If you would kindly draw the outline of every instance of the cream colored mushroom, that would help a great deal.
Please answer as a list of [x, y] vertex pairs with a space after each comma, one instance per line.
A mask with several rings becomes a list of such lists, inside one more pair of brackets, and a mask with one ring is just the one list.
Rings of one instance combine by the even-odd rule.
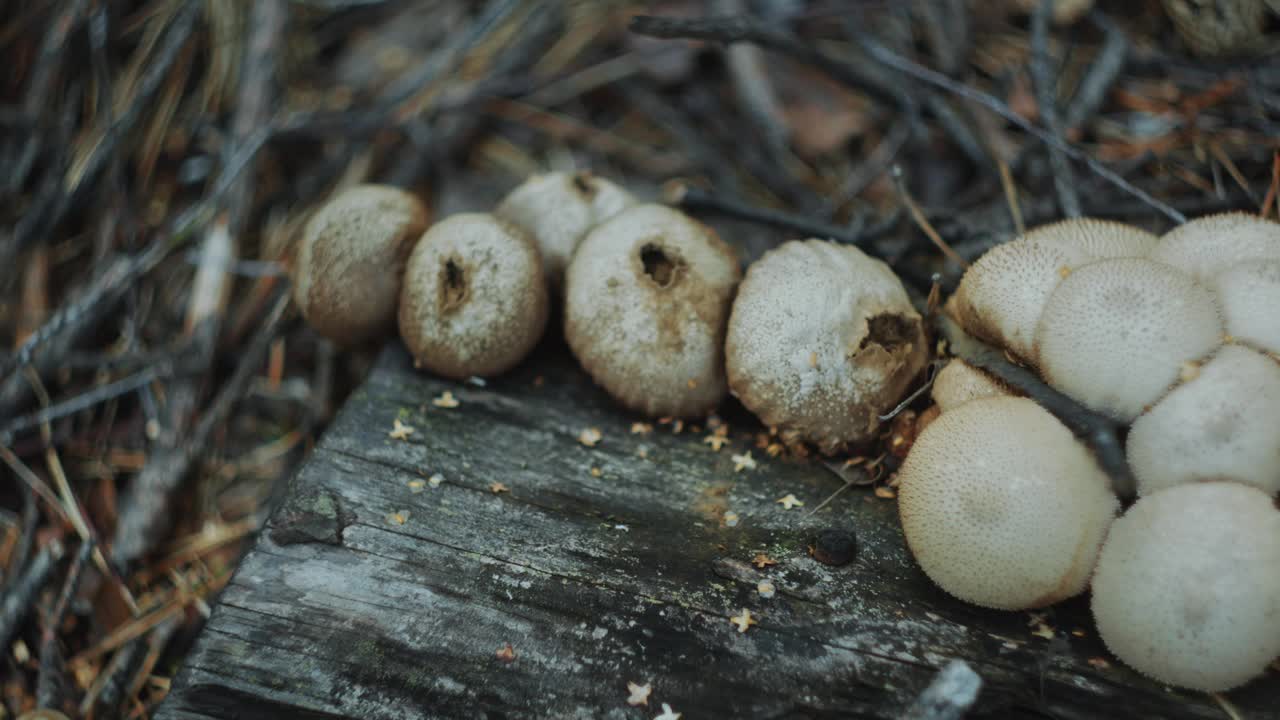
[[427, 212], [416, 197], [395, 187], [380, 185], [359, 185], [343, 191], [324, 204], [306, 223], [292, 269], [294, 300], [307, 322], [318, 332], [341, 345], [358, 344], [390, 330], [394, 325], [404, 263], [413, 243], [422, 233], [427, 221]]
[[812, 239], [784, 243], [751, 265], [735, 300], [726, 341], [727, 371], [732, 392], [767, 425], [778, 429], [788, 441], [808, 441], [827, 454], [872, 439], [880, 426], [878, 416], [896, 404], [927, 361], [928, 351], [920, 315], [915, 311], [900, 281], [884, 263], [869, 257], [855, 247]]
[[1194, 377], [1173, 390], [1134, 423], [1127, 440], [1128, 459], [1137, 481], [1138, 494], [1146, 495], [1169, 486], [1201, 480], [1224, 479], [1253, 485], [1273, 495], [1280, 490], [1280, 365], [1268, 357], [1240, 346], [1224, 346], [1212, 359], [1194, 371]]
[[1086, 586], [1104, 536], [1119, 507], [1108, 480], [1090, 454], [1058, 420], [1027, 398], [994, 397], [973, 400], [942, 414], [920, 434], [899, 473], [899, 510], [907, 543], [924, 572], [945, 591], [965, 601], [987, 607], [1010, 610], [1042, 607], [1080, 593]]
[[1212, 692], [1229, 690], [1260, 676], [1280, 651], [1280, 515], [1269, 496], [1254, 488], [1225, 481], [1171, 487], [1142, 498], [1112, 525], [1092, 582], [1092, 609], [1100, 635], [1109, 650], [1128, 665], [1163, 683]]
[[1260, 350], [1280, 355], [1280, 260], [1248, 260], [1236, 264], [1217, 274], [1210, 282], [1219, 302], [1223, 315], [1227, 333], [1237, 341], [1246, 343]]
[[1007, 243], [992, 248], [970, 267], [948, 306], [957, 321], [971, 333], [1010, 350], [1028, 362], [1036, 363], [1034, 339], [1038, 320], [1050, 295], [1062, 280], [1075, 268], [1100, 259], [1144, 256], [1156, 245], [1157, 237], [1129, 225], [1093, 219], [1082, 218], [1066, 220], [1039, 227]]
[[989, 397], [1009, 396], [1014, 394], [1003, 384], [987, 373], [958, 358], [953, 358], [935, 377], [931, 390], [932, 398], [942, 412], [952, 409], [972, 400]]
[[587, 171], [572, 172], [555, 172], [531, 177], [505, 197], [495, 210], [494, 214], [525, 229], [537, 242], [546, 274], [553, 287], [559, 288], [573, 252], [582, 238], [591, 228], [637, 202], [629, 192], [612, 182]]
[[1150, 257], [1173, 266], [1203, 282], [1207, 282], [1223, 271], [1246, 260], [1280, 260], [1280, 225], [1254, 214], [1241, 212], [1229, 212], [1200, 217], [1183, 224], [1166, 233], [1152, 251]]
[[1118, 258], [1093, 262], [1072, 272], [1049, 297], [1037, 327], [1036, 342], [1040, 371], [1048, 383], [1093, 409], [1129, 423], [1173, 386], [1186, 363], [1204, 359], [1222, 343], [1223, 329], [1212, 295], [1186, 275], [1165, 264], [1141, 258]]
[[726, 391], [723, 342], [731, 301], [741, 273], [733, 251], [708, 228], [670, 207], [645, 203], [625, 210], [590, 231], [580, 244], [568, 268], [565, 281], [565, 332], [570, 348], [593, 379], [624, 405], [652, 416], [690, 416], [708, 412], [720, 402]]
[[542, 335], [548, 316], [548, 295], [536, 247], [521, 229], [485, 213], [465, 213], [449, 217], [426, 232], [415, 246], [406, 268], [399, 310], [399, 330], [417, 365], [449, 378], [496, 375], [514, 367], [532, 350]]

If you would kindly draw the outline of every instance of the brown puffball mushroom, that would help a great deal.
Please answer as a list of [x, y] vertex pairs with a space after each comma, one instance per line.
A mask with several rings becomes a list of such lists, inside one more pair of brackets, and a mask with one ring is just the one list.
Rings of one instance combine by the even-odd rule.
[[568, 267], [565, 279], [565, 334], [571, 350], [593, 379], [624, 406], [652, 416], [691, 416], [708, 412], [720, 402], [726, 391], [723, 348], [725, 328], [734, 291], [742, 273], [732, 250], [710, 229], [677, 211], [654, 203], [630, 207], [593, 229], [583, 238]]
[[989, 608], [1014, 610], [1046, 606], [1080, 593], [1086, 587], [1099, 549], [1119, 506], [1107, 479], [1088, 450], [1057, 419], [1028, 398], [992, 397], [973, 400], [943, 413], [918, 436], [899, 473], [899, 511], [907, 543], [924, 572], [945, 591], [962, 600]]
[[561, 286], [564, 272], [575, 249], [582, 238], [591, 228], [637, 202], [630, 193], [613, 182], [586, 171], [572, 172], [555, 172], [531, 177], [507, 195], [494, 211], [495, 215], [525, 229], [536, 241], [549, 282], [557, 289]]
[[1094, 262], [1074, 270], [1062, 281], [1046, 303], [1037, 328], [1036, 343], [1039, 367], [1046, 382], [1087, 406], [1128, 423], [1132, 421], [1176, 383], [1186, 364], [1197, 362], [1211, 354], [1222, 342], [1223, 330], [1216, 303], [1210, 292], [1185, 274], [1163, 263], [1141, 258], [1119, 258]]
[[421, 235], [427, 223], [427, 212], [416, 197], [395, 187], [380, 185], [359, 185], [342, 191], [323, 205], [306, 223], [292, 269], [294, 300], [307, 322], [319, 333], [341, 345], [354, 345], [377, 336], [393, 328], [399, 294], [402, 268], [414, 241]]
[[399, 309], [399, 332], [415, 359], [415, 365], [453, 379], [499, 374], [515, 366], [532, 350], [542, 335], [548, 316], [548, 295], [536, 247], [522, 230], [487, 213], [468, 213], [451, 216], [430, 228], [417, 243], [406, 265]]
[[1176, 486], [1139, 499], [1111, 528], [1092, 580], [1092, 610], [1100, 636], [1107, 648], [1126, 664], [1159, 682], [1209, 692], [1227, 691], [1261, 675], [1280, 652], [1280, 514], [1268, 496], [1253, 487], [1227, 482], [1211, 482]]
[[734, 303], [725, 345], [727, 371], [732, 392], [767, 425], [777, 429], [786, 442], [809, 441], [828, 454], [872, 439], [881, 425], [878, 417], [900, 400], [929, 357], [921, 316], [915, 311], [901, 282], [886, 265], [852, 246], [812, 239], [786, 242], [751, 264]]
[[956, 292], [948, 303], [948, 310], [963, 327], [974, 335], [1006, 348], [1028, 362], [1036, 363], [1034, 339], [1038, 320], [1049, 297], [1061, 281], [1075, 268], [1101, 259], [1145, 256], [1156, 244], [1157, 236], [1125, 224], [1088, 218], [1075, 218], [1040, 226], [1013, 240], [993, 248], [976, 261], [966, 272]]
[[1152, 251], [1150, 258], [1173, 266], [1202, 282], [1207, 282], [1224, 270], [1247, 260], [1280, 260], [1280, 224], [1251, 213], [1239, 212], [1226, 212], [1193, 219], [1167, 232]]
[[938, 373], [933, 382], [931, 395], [940, 412], [945, 412], [972, 400], [988, 397], [1010, 396], [1016, 394], [994, 377], [958, 358], [953, 358]]

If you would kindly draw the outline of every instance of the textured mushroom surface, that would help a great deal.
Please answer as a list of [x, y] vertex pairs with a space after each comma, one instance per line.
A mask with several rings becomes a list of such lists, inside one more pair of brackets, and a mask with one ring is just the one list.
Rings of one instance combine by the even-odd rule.
[[1134, 423], [1127, 440], [1128, 459], [1138, 483], [1138, 494], [1145, 495], [1173, 485], [1201, 480], [1222, 479], [1250, 484], [1274, 495], [1280, 488], [1280, 363], [1245, 347], [1225, 346], [1189, 380], [1173, 390]]
[[897, 403], [927, 361], [928, 351], [921, 318], [913, 308], [903, 286], [887, 265], [850, 246], [814, 239], [784, 243], [751, 265], [735, 300], [726, 341], [726, 360], [730, 386], [734, 394], [767, 425], [778, 429], [785, 439], [811, 442], [827, 454], [873, 438], [880, 426], [878, 416]]
[[536, 240], [548, 280], [557, 288], [561, 285], [564, 271], [580, 240], [591, 228], [637, 202], [631, 194], [615, 183], [586, 171], [573, 172], [555, 172], [532, 177], [508, 194], [494, 211], [495, 215], [525, 229]]
[[1151, 253], [1150, 258], [1172, 265], [1200, 281], [1207, 281], [1232, 266], [1247, 260], [1280, 260], [1280, 225], [1257, 215], [1241, 212], [1229, 212], [1196, 218], [1171, 230], [1163, 236]]
[[1007, 348], [1029, 362], [1036, 363], [1035, 333], [1038, 321], [1049, 296], [1065, 277], [1075, 268], [1097, 260], [1121, 257], [1141, 257], [1150, 252], [1157, 242], [1156, 236], [1128, 225], [1095, 219], [1081, 218], [1044, 225], [987, 252], [966, 272], [950, 306], [959, 322], [972, 334]]
[[1056, 418], [1026, 398], [1000, 397], [973, 400], [943, 414], [920, 434], [899, 473], [899, 512], [909, 547], [925, 573], [945, 591], [967, 602], [998, 609], [1024, 609], [1048, 605], [1081, 592], [1086, 586], [1100, 546], [1119, 505], [1108, 480], [1090, 454]]
[[1095, 262], [1073, 271], [1051, 295], [1040, 318], [1036, 338], [1038, 363], [1045, 381], [1089, 407], [1129, 423], [1157, 400], [1176, 382], [1185, 363], [1202, 360], [1221, 344], [1223, 328], [1213, 296], [1188, 276], [1163, 263], [1137, 258], [1119, 258]]
[[1112, 525], [1093, 580], [1092, 608], [1100, 635], [1109, 650], [1131, 667], [1161, 682], [1204, 691], [1224, 691], [1243, 684], [1262, 673], [1280, 651], [1280, 514], [1268, 496], [1254, 488], [1225, 481], [1176, 486], [1142, 498]]
[[933, 400], [943, 412], [952, 409], [972, 400], [988, 397], [1008, 396], [1013, 394], [1009, 389], [990, 375], [958, 358], [953, 358], [938, 373], [934, 380], [931, 392]]
[[395, 187], [378, 185], [359, 185], [343, 191], [322, 206], [305, 225], [293, 269], [293, 297], [304, 318], [319, 333], [342, 345], [357, 344], [391, 330], [394, 324], [403, 266], [412, 244], [422, 233], [427, 221], [427, 211], [414, 196]]
[[417, 365], [449, 378], [495, 375], [512, 368], [530, 352], [542, 335], [548, 316], [548, 295], [536, 247], [522, 230], [488, 214], [468, 213], [451, 216], [428, 230], [414, 248], [407, 265], [399, 311], [399, 330]]
[[732, 299], [741, 274], [734, 252], [712, 230], [677, 211], [658, 204], [642, 204], [623, 211], [590, 231], [580, 244], [568, 268], [565, 281], [565, 331], [570, 348], [593, 379], [625, 406], [653, 416], [687, 416], [708, 412], [720, 402], [726, 391], [723, 342]]
[[1248, 260], [1236, 264], [1217, 274], [1211, 282], [1223, 314], [1227, 334], [1260, 350], [1280, 354], [1280, 260]]
[[1210, 57], [1243, 53], [1261, 47], [1263, 38], [1266, 10], [1263, 0], [1162, 0], [1166, 12], [1172, 21], [1177, 31], [1194, 53]]

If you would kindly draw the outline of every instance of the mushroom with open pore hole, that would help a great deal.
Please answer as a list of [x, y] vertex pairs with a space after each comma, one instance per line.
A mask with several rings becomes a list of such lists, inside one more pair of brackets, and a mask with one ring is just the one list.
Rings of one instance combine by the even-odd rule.
[[1101, 639], [1112, 653], [1136, 670], [1163, 683], [1210, 692], [1230, 690], [1262, 674], [1280, 651], [1280, 515], [1269, 497], [1255, 488], [1226, 481], [1168, 487], [1138, 500], [1110, 529], [1092, 583], [1092, 610]]
[[395, 187], [380, 185], [358, 185], [341, 192], [323, 205], [306, 223], [292, 269], [294, 300], [307, 322], [317, 331], [340, 345], [354, 345], [377, 336], [393, 328], [400, 289], [402, 267], [413, 243], [422, 233], [427, 221], [427, 211], [416, 197]]
[[786, 242], [751, 265], [735, 300], [726, 341], [727, 371], [732, 392], [767, 425], [776, 428], [785, 440], [811, 442], [827, 454], [873, 439], [881, 423], [878, 416], [897, 403], [928, 360], [928, 348], [920, 315], [915, 311], [900, 281], [886, 265], [852, 246], [814, 239]]
[[899, 473], [899, 511], [907, 543], [924, 572], [945, 591], [962, 600], [990, 608], [1014, 610], [1046, 606], [1080, 593], [1086, 586], [1101, 545], [1119, 505], [1108, 480], [1086, 448], [1057, 419], [1028, 398], [994, 397], [973, 400], [941, 414], [919, 435]]
[[548, 318], [548, 295], [536, 247], [524, 231], [489, 214], [469, 213], [453, 215], [429, 229], [416, 244], [406, 267], [399, 309], [399, 330], [417, 365], [453, 379], [500, 374], [518, 364], [539, 341]]
[[734, 291], [742, 273], [732, 250], [708, 228], [670, 207], [647, 203], [626, 209], [590, 231], [582, 240], [565, 274], [565, 334], [571, 350], [594, 380], [623, 405], [652, 416], [689, 416], [708, 412], [719, 403], [726, 391], [723, 348], [725, 327]]
[[591, 228], [637, 202], [629, 192], [612, 182], [587, 171], [572, 172], [555, 172], [531, 177], [508, 194], [494, 211], [495, 215], [525, 229], [536, 240], [542, 259], [544, 270], [553, 287], [559, 288], [562, 283], [563, 274], [578, 243]]

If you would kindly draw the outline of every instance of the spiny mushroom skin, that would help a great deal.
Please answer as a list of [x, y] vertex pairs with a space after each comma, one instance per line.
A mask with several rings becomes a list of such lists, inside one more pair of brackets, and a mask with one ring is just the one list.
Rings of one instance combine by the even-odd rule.
[[1101, 638], [1110, 651], [1131, 667], [1160, 682], [1203, 691], [1224, 691], [1241, 685], [1261, 674], [1280, 651], [1280, 515], [1267, 495], [1254, 488], [1225, 481], [1172, 487], [1142, 498], [1112, 525], [1093, 579], [1092, 609]]
[[1228, 344], [1198, 370], [1198, 375], [1173, 390], [1133, 424], [1127, 443], [1128, 460], [1137, 480], [1138, 495], [1146, 495], [1173, 485], [1211, 479], [1230, 480], [1252, 485], [1274, 495], [1280, 488], [1280, 364], [1252, 350]]
[[595, 381], [626, 407], [653, 416], [691, 416], [708, 412], [720, 402], [726, 391], [723, 342], [730, 306], [741, 272], [733, 251], [710, 229], [675, 210], [657, 204], [641, 204], [623, 211], [590, 231], [578, 246], [565, 277], [565, 333], [571, 350]]
[[959, 599], [985, 607], [1010, 610], [1043, 607], [1080, 593], [1085, 588], [1107, 529], [1118, 510], [1118, 501], [1092, 456], [1058, 420], [1027, 398], [995, 397], [973, 400], [938, 416], [918, 437], [899, 473], [899, 510], [907, 543], [924, 572], [941, 588]]
[[928, 351], [920, 315], [915, 311], [900, 281], [886, 265], [853, 247], [815, 239], [786, 242], [751, 265], [735, 300], [726, 339], [726, 363], [731, 391], [767, 425], [778, 429], [785, 440], [811, 442], [828, 455], [873, 438], [880, 425], [878, 417], [898, 401], [927, 361]]
[[1221, 272], [1245, 260], [1280, 260], [1280, 225], [1254, 214], [1242, 212], [1228, 212], [1196, 218], [1171, 230], [1162, 237], [1150, 255], [1151, 259], [1169, 264], [1203, 282], [1209, 281]]
[[1004, 385], [990, 375], [958, 358], [953, 358], [935, 377], [931, 391], [932, 398], [941, 412], [945, 412], [972, 400], [989, 397], [1010, 396], [1014, 394]]
[[594, 175], [588, 171], [557, 172], [531, 177], [506, 196], [494, 211], [495, 215], [525, 229], [536, 241], [549, 282], [557, 289], [562, 285], [564, 271], [578, 243], [591, 228], [637, 202], [629, 192], [609, 180]]
[[1046, 382], [1093, 409], [1129, 423], [1162, 396], [1176, 382], [1185, 363], [1201, 360], [1219, 346], [1224, 332], [1212, 294], [1189, 277], [1166, 264], [1139, 258], [1119, 258], [1094, 262], [1074, 270], [1051, 295], [1040, 318], [1036, 338], [1038, 364]]
[[948, 306], [957, 321], [974, 335], [1009, 349], [1028, 362], [1036, 363], [1034, 340], [1037, 323], [1048, 298], [1064, 277], [1077, 267], [1101, 259], [1144, 256], [1156, 245], [1156, 236], [1125, 224], [1093, 219], [1083, 218], [1066, 220], [1042, 226], [988, 251], [968, 269]]
[[518, 364], [540, 340], [548, 318], [548, 294], [536, 247], [522, 230], [489, 214], [464, 212], [436, 224], [421, 237], [407, 263], [399, 310], [400, 334], [415, 359], [415, 365], [452, 379], [501, 374]]
[[1263, 38], [1266, 13], [1263, 0], [1162, 0], [1165, 10], [1180, 35], [1194, 53], [1206, 57], [1238, 54], [1260, 47]]
[[1260, 350], [1280, 355], [1280, 260], [1248, 260], [1232, 266], [1216, 275], [1210, 283], [1218, 299], [1224, 318], [1227, 333], [1237, 341], [1246, 343]]
[[341, 345], [356, 345], [388, 331], [394, 326], [403, 265], [413, 243], [422, 233], [427, 224], [427, 211], [416, 197], [395, 187], [379, 185], [360, 185], [344, 190], [322, 206], [306, 223], [293, 268], [293, 298], [307, 322], [319, 333]]

